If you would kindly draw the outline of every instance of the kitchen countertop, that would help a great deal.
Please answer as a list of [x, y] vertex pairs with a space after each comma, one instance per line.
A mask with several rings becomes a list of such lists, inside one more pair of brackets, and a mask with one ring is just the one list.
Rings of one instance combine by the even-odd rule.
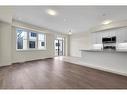
[[91, 49], [85, 49], [80, 51], [94, 52], [106, 52], [117, 53], [117, 52], [120, 53], [127, 53], [127, 50], [103, 50]]

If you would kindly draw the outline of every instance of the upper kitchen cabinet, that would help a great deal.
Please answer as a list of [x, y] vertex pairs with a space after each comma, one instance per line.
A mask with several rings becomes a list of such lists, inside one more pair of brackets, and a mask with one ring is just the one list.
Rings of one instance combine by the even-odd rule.
[[102, 38], [105, 38], [110, 37], [108, 38], [116, 36], [116, 42], [119, 43], [127, 43], [127, 26], [126, 28], [124, 27], [125, 28], [114, 29], [108, 30], [97, 32], [92, 33], [92, 44], [102, 44]]
[[117, 43], [127, 43], [127, 28], [122, 28], [118, 30], [117, 31], [116, 33], [117, 37]]
[[97, 35], [97, 44], [102, 44], [102, 32], [98, 32]]
[[117, 36], [116, 35], [116, 31], [115, 30], [111, 30], [110, 32], [109, 30], [109, 37]]
[[92, 44], [96, 44], [97, 43], [96, 39], [96, 35], [97, 35], [94, 31], [92, 34], [91, 32], [92, 38]]
[[110, 30], [106, 30], [108, 31], [102, 31], [102, 35], [103, 39], [105, 37], [111, 37], [116, 36], [116, 31]]
[[124, 37], [125, 38], [124, 42], [127, 42], [127, 31], [125, 31], [124, 34], [125, 34]]
[[102, 44], [102, 33], [100, 32], [95, 32], [93, 33], [92, 34], [92, 43], [95, 44]]
[[102, 34], [102, 38], [109, 37], [109, 32], [107, 31], [102, 31], [102, 32], [101, 36]]

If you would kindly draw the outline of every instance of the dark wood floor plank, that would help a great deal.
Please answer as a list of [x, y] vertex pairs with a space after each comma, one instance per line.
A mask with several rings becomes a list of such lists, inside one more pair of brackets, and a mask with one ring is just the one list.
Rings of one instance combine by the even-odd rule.
[[99, 89], [127, 89], [127, 77], [115, 74], [102, 71], [90, 68], [83, 66], [78, 65], [69, 63], [67, 62], [61, 61], [57, 59], [42, 59], [44, 60], [33, 61], [29, 61], [29, 62], [13, 64], [9, 66], [3, 67], [0, 68], [0, 89]]

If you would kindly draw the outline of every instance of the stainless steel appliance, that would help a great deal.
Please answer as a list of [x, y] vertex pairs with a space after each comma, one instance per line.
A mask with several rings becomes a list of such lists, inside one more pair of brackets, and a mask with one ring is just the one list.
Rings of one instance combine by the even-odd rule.
[[103, 48], [103, 50], [116, 50], [116, 36], [111, 36], [113, 37], [106, 37], [102, 38]]

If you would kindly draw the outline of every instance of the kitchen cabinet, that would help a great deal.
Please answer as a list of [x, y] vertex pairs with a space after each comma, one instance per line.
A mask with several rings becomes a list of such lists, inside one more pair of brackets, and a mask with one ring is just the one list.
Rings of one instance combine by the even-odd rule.
[[117, 36], [116, 35], [116, 31], [115, 30], [111, 30], [110, 32], [109, 30], [109, 37]]
[[110, 30], [102, 32], [102, 36], [103, 38], [106, 37], [111, 37], [116, 36], [116, 31]]
[[92, 33], [92, 44], [96, 44], [96, 33], [94, 33], [96, 32]]
[[127, 29], [124, 33], [124, 42], [127, 42]]
[[127, 43], [127, 28], [123, 28], [119, 30], [118, 30], [116, 34], [117, 36], [117, 43]]
[[92, 43], [95, 44], [102, 44], [102, 33], [100, 32], [95, 32], [93, 33], [92, 34]]
[[111, 44], [116, 46], [117, 49], [120, 49], [122, 46], [122, 48], [126, 48], [127, 50], [127, 45], [123, 44], [118, 44], [121, 43], [127, 43], [127, 29], [125, 26], [124, 28], [114, 29], [104, 31], [96, 32], [92, 33], [92, 44], [102, 44], [102, 38], [111, 37], [116, 36], [116, 43], [112, 44], [111, 42]]
[[102, 31], [102, 38], [109, 37], [109, 32], [107, 31]]
[[98, 32], [97, 35], [97, 44], [102, 44], [102, 32]]
[[102, 44], [102, 38], [107, 37], [111, 37], [116, 36], [116, 32], [114, 31], [105, 31], [101, 32], [96, 32], [92, 33], [92, 43], [95, 44]]

